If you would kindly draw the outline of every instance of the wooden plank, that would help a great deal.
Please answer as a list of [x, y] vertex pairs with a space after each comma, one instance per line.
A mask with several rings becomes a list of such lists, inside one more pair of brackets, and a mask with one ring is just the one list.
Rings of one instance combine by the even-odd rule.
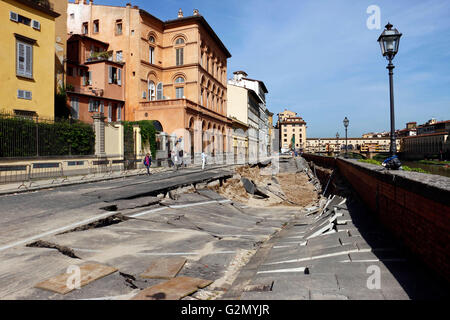
[[[80, 288], [94, 281], [104, 277], [108, 275], [117, 271], [118, 269], [109, 266], [97, 264], [86, 264], [80, 266]], [[76, 288], [67, 287], [67, 281], [69, 277], [73, 277], [75, 273], [64, 273], [39, 283], [35, 285], [35, 288], [38, 288], [63, 294], [70, 292]]]
[[133, 296], [132, 300], [178, 300], [197, 291], [198, 289], [203, 288], [211, 284], [213, 281], [196, 278], [186, 277], [178, 277], [170, 280], [150, 287], [143, 290], [134, 297]]
[[182, 268], [186, 262], [186, 258], [180, 257], [172, 257], [168, 258], [163, 258], [153, 261], [149, 267], [141, 276], [143, 278], [166, 279], [170, 279], [175, 277], [179, 272]]

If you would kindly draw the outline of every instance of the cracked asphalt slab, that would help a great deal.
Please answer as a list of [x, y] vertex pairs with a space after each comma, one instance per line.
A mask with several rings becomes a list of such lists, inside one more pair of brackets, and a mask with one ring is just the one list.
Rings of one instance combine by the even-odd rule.
[[[128, 299], [134, 296], [139, 290], [164, 281], [160, 279], [143, 279], [139, 277], [156, 258], [177, 256], [184, 257], [188, 260], [178, 275], [208, 279], [216, 282], [202, 291], [203, 297], [218, 297], [230, 283], [234, 272], [230, 265], [235, 265], [237, 256], [241, 261], [247, 256], [251, 256], [260, 243], [266, 240], [294, 215], [295, 209], [272, 209], [277, 218], [270, 219], [267, 213], [260, 214], [260, 210], [236, 208], [226, 199], [208, 190], [177, 195], [177, 200], [163, 199], [163, 205], [150, 201], [143, 206], [141, 197], [134, 207], [128, 199], [115, 201], [109, 197], [99, 195], [112, 188], [120, 190], [118, 186], [107, 186], [100, 182], [96, 193], [96, 186], [90, 185], [81, 193], [76, 189], [48, 190], [38, 193], [17, 195], [16, 200], [9, 196], [3, 209], [14, 211], [20, 216], [7, 215], [5, 230], [14, 225], [18, 232], [2, 242], [3, 248], [0, 252], [0, 299]], [[120, 270], [64, 295], [32, 287], [38, 283], [65, 272], [70, 265], [78, 265], [93, 262], [115, 267]], [[99, 217], [100, 214], [121, 218], [114, 222], [110, 219], [103, 223], [94, 223], [49, 234], [45, 234], [49, 229], [83, 220], [88, 217]], [[36, 213], [28, 216], [26, 212], [11, 210], [18, 198], [23, 199], [24, 206], [34, 204], [37, 199], [48, 199], [48, 205], [40, 201], [35, 205]], [[207, 180], [223, 177], [227, 172], [199, 173]], [[39, 233], [43, 235], [25, 243], [8, 246], [11, 240], [26, 240]], [[74, 208], [61, 212], [58, 208], [58, 202], [64, 208], [64, 199], [73, 204]], [[127, 188], [143, 187], [141, 183], [129, 185], [121, 181], [116, 183]], [[115, 211], [104, 211], [106, 197], [109, 205], [116, 205]], [[17, 225], [21, 214], [26, 226], [30, 226], [32, 230]], [[115, 196], [122, 198], [123, 193], [117, 192]], [[128, 198], [131, 193], [128, 189], [125, 193]], [[75, 208], [77, 200], [81, 206]], [[142, 194], [140, 189], [135, 194]], [[155, 200], [149, 196], [147, 200]]]

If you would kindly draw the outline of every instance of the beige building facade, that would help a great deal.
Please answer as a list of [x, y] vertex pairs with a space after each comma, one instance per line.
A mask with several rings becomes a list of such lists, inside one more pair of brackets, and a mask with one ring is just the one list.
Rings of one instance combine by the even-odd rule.
[[[379, 138], [377, 137], [367, 138], [361, 137], [359, 138], [347, 138], [348, 149], [349, 151], [374, 152], [389, 152], [390, 144], [390, 137], [383, 137]], [[336, 137], [332, 138], [307, 138], [305, 152], [309, 153], [320, 152], [345, 152], [346, 141], [345, 137], [341, 137], [337, 138]], [[397, 146], [397, 150], [401, 150], [400, 149], [401, 138], [396, 140]]]
[[305, 150], [307, 145], [306, 143], [307, 139], [306, 132], [306, 122], [301, 118], [303, 117], [298, 117], [297, 113], [289, 110], [285, 109], [286, 110], [278, 114], [277, 128], [279, 129], [280, 142], [281, 152], [286, 151], [294, 149], [299, 150]]

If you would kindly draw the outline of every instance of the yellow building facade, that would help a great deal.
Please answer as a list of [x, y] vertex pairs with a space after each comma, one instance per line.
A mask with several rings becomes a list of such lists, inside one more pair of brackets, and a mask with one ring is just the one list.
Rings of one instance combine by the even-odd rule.
[[27, 0], [0, 0], [0, 12], [4, 22], [5, 22], [0, 30], [0, 75], [2, 82], [0, 89], [0, 109], [18, 115], [37, 117], [54, 119], [55, 67], [55, 19], [60, 15], [44, 6], [38, 5], [34, 2]]

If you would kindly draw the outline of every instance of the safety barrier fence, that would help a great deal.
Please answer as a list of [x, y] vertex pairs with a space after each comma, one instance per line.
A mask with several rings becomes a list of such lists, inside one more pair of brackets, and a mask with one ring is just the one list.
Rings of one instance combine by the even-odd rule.
[[58, 162], [33, 162], [29, 164], [0, 165], [0, 184], [6, 184], [10, 183], [21, 182], [18, 188], [31, 188], [35, 182], [39, 180], [52, 180], [50, 184], [67, 181], [69, 176], [80, 176], [80, 180], [88, 180], [94, 178], [98, 178], [111, 176], [115, 172], [120, 172], [121, 175], [126, 175], [132, 170], [136, 173], [140, 174], [147, 170], [143, 164], [143, 159], [115, 159], [111, 160], [103, 159], [97, 160], [78, 160]]
[[[39, 180], [51, 180], [51, 184], [68, 181], [68, 177], [79, 176], [79, 180], [89, 180], [95, 178], [101, 178], [111, 176], [115, 173], [120, 172], [120, 175], [126, 175], [132, 172], [135, 174], [145, 174], [147, 171], [142, 158], [132, 159], [120, 159], [72, 160], [48, 162], [32, 162], [28, 164], [0, 164], [0, 185], [4, 184], [20, 182], [18, 189], [23, 187], [27, 189], [33, 186]], [[152, 167], [168, 166], [177, 170], [183, 167], [197, 165], [201, 164], [201, 160], [193, 163], [190, 158], [184, 157], [183, 162], [179, 161], [175, 166], [172, 158], [160, 158], [152, 161]], [[231, 164], [227, 160], [224, 154], [219, 156], [211, 157], [207, 157], [207, 165], [219, 164]], [[233, 162], [234, 157], [231, 159], [234, 164], [243, 164], [248, 162], [248, 159], [240, 158]]]

